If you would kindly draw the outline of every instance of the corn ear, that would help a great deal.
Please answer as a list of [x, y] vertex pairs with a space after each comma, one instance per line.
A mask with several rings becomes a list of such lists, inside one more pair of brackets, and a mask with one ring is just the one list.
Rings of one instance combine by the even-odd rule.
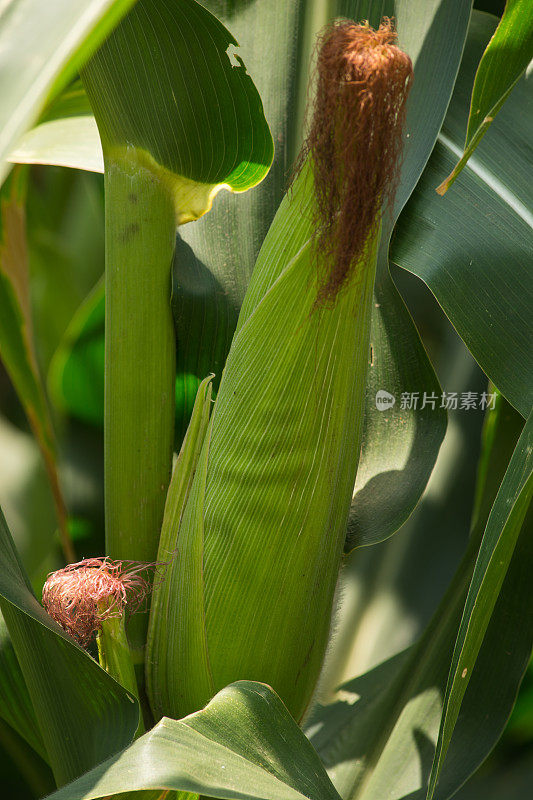
[[302, 716], [314, 691], [328, 639], [332, 607], [359, 453], [369, 342], [370, 313], [379, 231], [375, 236], [352, 281], [341, 291], [332, 307], [316, 308], [317, 274], [313, 244], [313, 179], [308, 169], [304, 169], [290, 194], [284, 200], [262, 248], [244, 304], [177, 538], [177, 550], [165, 577], [166, 626], [154, 627], [151, 642], [150, 691], [155, 715], [181, 717], [198, 709], [219, 689], [237, 679], [259, 680], [273, 686], [297, 720]]

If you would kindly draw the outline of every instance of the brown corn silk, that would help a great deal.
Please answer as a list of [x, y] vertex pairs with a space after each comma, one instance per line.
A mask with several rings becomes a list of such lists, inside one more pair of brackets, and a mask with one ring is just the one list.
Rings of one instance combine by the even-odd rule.
[[317, 305], [331, 305], [365, 253], [380, 221], [380, 207], [391, 203], [396, 188], [406, 101], [413, 74], [411, 59], [395, 45], [396, 33], [390, 19], [384, 18], [378, 30], [373, 30], [366, 22], [361, 25], [341, 20], [328, 27], [318, 41], [316, 96], [307, 139], [297, 164], [296, 173], [301, 169], [306, 159], [310, 158], [315, 183], [316, 207], [316, 251], [321, 268], [318, 277]]
[[48, 614], [54, 619], [83, 647], [87, 647], [95, 633], [99, 630], [104, 620], [122, 615], [127, 604], [130, 613], [137, 611], [150, 591], [150, 583], [142, 574], [157, 568], [156, 564], [140, 564], [135, 562], [113, 561], [106, 557], [85, 559], [48, 575], [44, 585], [42, 594], [43, 604]]

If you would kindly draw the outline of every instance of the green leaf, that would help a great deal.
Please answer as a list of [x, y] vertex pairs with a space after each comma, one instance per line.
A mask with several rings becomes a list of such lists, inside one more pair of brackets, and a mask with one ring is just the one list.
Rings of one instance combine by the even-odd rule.
[[[174, 468], [167, 495], [157, 556], [158, 563], [168, 565], [178, 552], [177, 540], [182, 518], [191, 489], [195, 473], [205, 468], [205, 458], [199, 464], [200, 456], [207, 432], [212, 402], [211, 375], [199, 387], [190, 423]], [[177, 676], [166, 658], [167, 640], [174, 635], [173, 628], [182, 596], [195, 589], [201, 597], [196, 607], [197, 619], [203, 619], [202, 596], [202, 578], [200, 566], [201, 559], [196, 559], [192, 565], [198, 569], [195, 575], [192, 570], [187, 574], [186, 584], [175, 599], [171, 596], [172, 586], [170, 581], [164, 580], [154, 585], [150, 609], [146, 665], [146, 680], [152, 709], [161, 708], [171, 685]], [[190, 647], [186, 657], [194, 663], [197, 654]], [[159, 673], [160, 681], [154, 680], [154, 673]], [[167, 675], [165, 671], [169, 665], [171, 669]]]
[[[325, 703], [341, 684], [366, 671], [412, 644], [421, 634], [433, 615], [460, 561], [467, 541], [472, 511], [472, 502], [480, 444], [480, 437], [483, 412], [472, 410], [467, 413], [463, 411], [451, 412], [449, 425], [427, 488], [417, 507], [397, 535], [380, 544], [354, 550], [348, 557], [340, 576], [338, 591], [340, 602], [335, 618], [335, 628], [321, 680], [321, 698]], [[432, 356], [444, 388], [459, 392], [486, 389], [486, 380], [460, 339], [450, 330], [446, 319], [426, 288], [410, 276], [406, 276], [423, 309], [421, 315], [427, 340], [434, 344]], [[522, 429], [523, 419], [513, 408], [508, 407]], [[516, 441], [516, 436], [510, 442], [509, 459]]]
[[449, 169], [462, 137], [466, 121], [465, 101], [469, 94], [479, 57], [497, 22], [486, 14], [474, 13], [468, 41], [456, 87], [438, 143], [421, 180], [400, 219], [392, 250], [392, 260], [425, 281], [477, 361], [496, 386], [524, 417], [528, 416], [533, 400], [533, 352], [530, 346], [531, 333], [530, 310], [533, 293], [533, 277], [530, 267], [531, 231], [533, 224], [533, 198], [531, 182], [523, 165], [527, 163], [530, 133], [527, 109], [531, 103], [532, 80], [520, 80], [492, 127], [491, 136], [485, 138], [455, 184], [454, 190], [441, 199], [434, 193], [434, 186]]
[[154, 0], [140, 0], [84, 68], [82, 75], [98, 125], [106, 159], [111, 162], [125, 157], [154, 173], [175, 197], [177, 222], [183, 223], [197, 218], [210, 209], [213, 197], [222, 188], [243, 192], [259, 183], [267, 173], [273, 158], [273, 142], [264, 116], [260, 97], [240, 57], [230, 54], [237, 42], [218, 20], [194, 0], [183, 0], [178, 4], [162, 5]]
[[30, 169], [30, 187], [26, 205], [28, 253], [31, 273], [32, 312], [34, 323], [34, 337], [38, 363], [43, 375], [47, 372], [52, 357], [60, 342], [75, 311], [102, 274], [104, 265], [104, 197], [102, 176], [70, 169]]
[[[387, 256], [382, 246], [374, 293], [374, 306], [372, 315], [370, 367], [367, 374], [367, 388], [361, 456], [356, 479], [344, 550], [349, 553], [353, 548], [381, 542], [396, 532], [410, 515], [423, 493], [437, 457], [446, 428], [446, 412], [440, 407], [441, 390], [431, 364], [417, 336], [412, 319], [389, 274]], [[394, 406], [378, 407], [377, 399], [384, 392], [394, 398]], [[416, 405], [402, 407], [402, 397], [416, 397]], [[414, 351], [416, 355], [406, 356]]]
[[59, 784], [73, 779], [130, 742], [137, 726], [138, 708], [136, 701], [121, 687], [47, 615], [33, 594], [21, 565], [3, 517], [0, 511], [0, 554], [3, 568], [0, 574], [1, 608], [32, 703], [50, 764]]
[[[318, 709], [308, 728], [308, 733], [341, 796], [347, 800], [378, 800], [387, 794], [392, 800], [422, 800], [425, 796], [443, 708], [443, 697], [458, 626], [476, 558], [479, 534], [474, 534], [459, 570], [432, 621], [417, 644], [362, 676], [341, 686], [335, 703]], [[453, 735], [436, 796], [441, 800], [449, 798], [479, 765], [493, 747], [506, 723], [530, 656], [533, 639], [533, 616], [530, 600], [530, 574], [533, 561], [533, 544], [526, 521], [522, 528], [506, 577], [494, 607]], [[501, 474], [501, 438], [492, 439], [491, 470]], [[509, 440], [507, 428], [504, 443]], [[514, 424], [513, 418], [505, 423]]]
[[0, 11], [0, 82], [3, 88], [0, 109], [0, 180], [3, 180], [9, 168], [5, 161], [20, 138], [37, 120], [47, 101], [62, 89], [135, 0], [58, 0], [46, 7], [38, 0], [7, 0]]
[[[383, 540], [394, 533], [409, 516], [422, 494], [436, 459], [446, 426], [446, 415], [440, 403], [440, 387], [405, 306], [390, 277], [388, 262], [388, 242], [394, 223], [417, 183], [432, 149], [444, 116], [460, 60], [470, 12], [470, 4], [465, 2], [429, 3], [399, 2], [395, 10], [400, 46], [410, 54], [414, 67], [414, 80], [408, 104], [404, 153], [395, 204], [389, 231], [384, 233], [377, 273], [371, 335], [372, 349], [362, 454], [356, 482], [347, 538], [346, 549]], [[394, 405], [376, 408], [376, 395], [381, 389], [394, 397]], [[416, 396], [416, 407], [402, 406], [402, 396]]]
[[433, 797], [438, 778], [469, 681], [494, 607], [510, 564], [522, 526], [533, 495], [533, 413], [526, 423], [497, 496], [488, 521], [470, 586], [454, 651], [448, 684], [444, 701], [444, 712], [429, 787], [428, 798]]
[[533, 57], [533, 15], [530, 0], [507, 0], [501, 20], [482, 57], [477, 70], [472, 93], [464, 153], [452, 172], [438, 188], [437, 192], [442, 195], [447, 191], [466, 164], [510, 93]]
[[[448, 593], [434, 621], [419, 643], [362, 676], [340, 687], [337, 702], [318, 709], [306, 732], [320, 756], [339, 794], [346, 800], [381, 800], [385, 795], [394, 800], [424, 800], [442, 712], [442, 699], [450, 656], [464, 598], [465, 586], [470, 570], [462, 569]], [[527, 581], [533, 559], [531, 540], [524, 528], [511, 568], [497, 603], [468, 689], [436, 794], [438, 800], [449, 799], [483, 761], [494, 746], [506, 724], [528, 661], [533, 641], [533, 616], [529, 610], [530, 592]]]
[[30, 697], [15, 653], [2, 615], [0, 612], [0, 716], [27, 741], [40, 756], [46, 759], [46, 752]]
[[9, 161], [22, 164], [40, 164], [61, 166], [103, 173], [104, 169], [103, 155], [97, 125], [92, 113], [78, 116], [70, 116], [43, 122], [26, 133], [9, 156]]
[[45, 110], [40, 119], [38, 125], [25, 133], [9, 156], [9, 161], [15, 163], [57, 165], [96, 172], [104, 172], [103, 153], [97, 126], [89, 101], [81, 80], [77, 80], [66, 88]]
[[18, 167], [9, 180], [2, 188], [0, 195], [1, 210], [0, 231], [0, 354], [22, 404], [42, 453], [54, 499], [63, 549], [67, 560], [75, 560], [74, 552], [67, 529], [66, 510], [59, 482], [56, 463], [55, 442], [49, 411], [37, 364], [33, 339], [33, 330], [30, 303], [28, 259], [27, 255], [25, 210], [26, 174], [23, 168]]
[[48, 376], [48, 384], [50, 395], [56, 406], [84, 421], [101, 426], [104, 418], [104, 363], [105, 341], [105, 312], [104, 283], [102, 279], [94, 288], [76, 311], [51, 361]]
[[277, 696], [265, 685], [244, 681], [240, 681], [224, 689], [202, 710], [181, 720], [163, 719], [153, 729], [120, 754], [100, 765], [86, 775], [50, 796], [49, 800], [89, 800], [119, 793], [153, 789], [185, 791], [230, 800], [335, 800], [339, 799], [316, 754]]

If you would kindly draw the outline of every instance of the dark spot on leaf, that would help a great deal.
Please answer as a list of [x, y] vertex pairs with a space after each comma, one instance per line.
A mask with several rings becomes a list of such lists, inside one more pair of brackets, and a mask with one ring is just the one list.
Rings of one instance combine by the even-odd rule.
[[138, 232], [140, 228], [138, 223], [131, 223], [125, 227], [122, 232], [120, 236], [121, 241], [123, 244], [127, 242], [133, 238]]

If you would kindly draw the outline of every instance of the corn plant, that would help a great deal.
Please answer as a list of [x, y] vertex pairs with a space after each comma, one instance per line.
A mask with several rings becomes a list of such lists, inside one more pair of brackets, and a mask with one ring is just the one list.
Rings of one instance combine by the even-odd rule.
[[[448, 798], [455, 794], [488, 756], [506, 727], [531, 655], [533, 636], [531, 511], [532, 479], [531, 241], [532, 199], [527, 164], [533, 24], [529, 0], [508, 0], [499, 19], [463, 0], [232, 0], [55, 0], [45, 12], [37, 0], [9, 0], [0, 11], [1, 134], [0, 353], [5, 370], [0, 437], [11, 460], [0, 478], [0, 611], [0, 734], [16, 796], [77, 800], [105, 797], [349, 800]], [[104, 518], [97, 499], [81, 502], [75, 481], [104, 495]], [[33, 481], [18, 476], [16, 460], [25, 447]], [[400, 292], [404, 292], [430, 351], [431, 361]]]

